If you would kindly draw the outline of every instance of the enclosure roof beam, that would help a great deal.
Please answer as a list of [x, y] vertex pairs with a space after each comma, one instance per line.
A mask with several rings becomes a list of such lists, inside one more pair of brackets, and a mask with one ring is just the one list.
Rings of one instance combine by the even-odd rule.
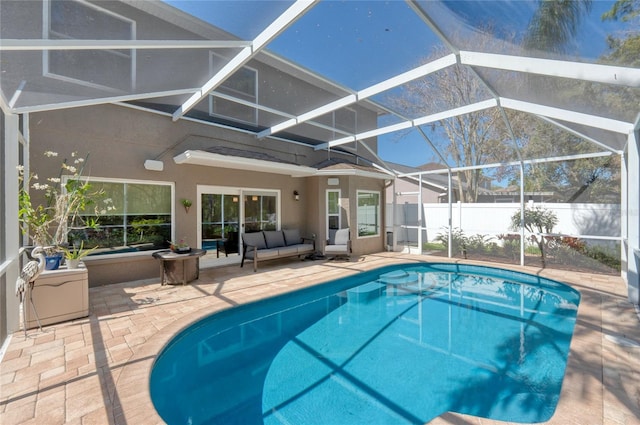
[[0, 51], [42, 51], [65, 50], [95, 50], [152, 49], [197, 49], [228, 48], [233, 49], [251, 47], [251, 42], [247, 41], [237, 40], [97, 40], [33, 39], [3, 39], [0, 45]]
[[614, 149], [612, 147], [605, 144], [576, 130], [569, 127], [558, 122], [553, 119], [543, 116], [537, 115], [538, 118], [545, 121], [566, 131], [580, 138], [590, 142], [597, 145], [601, 148], [605, 149], [618, 154], [622, 154], [622, 151]]
[[481, 169], [493, 168], [509, 166], [514, 166], [538, 164], [554, 162], [569, 161], [581, 159], [595, 158], [611, 156], [613, 153], [609, 151], [607, 152], [597, 152], [593, 153], [569, 155], [563, 156], [525, 160], [520, 160], [501, 163], [474, 165], [459, 167], [444, 168], [437, 170], [423, 171], [398, 174], [398, 178], [415, 176], [421, 174], [442, 174], [450, 171], [453, 172]]
[[553, 107], [522, 101], [501, 97], [500, 104], [506, 108], [548, 117], [583, 125], [602, 129], [619, 133], [626, 134], [633, 130], [633, 124], [608, 118]]
[[460, 60], [462, 64], [511, 71], [580, 80], [633, 87], [640, 87], [640, 69], [607, 65], [575, 62], [498, 54], [467, 51], [460, 51]]
[[174, 90], [148, 93], [129, 94], [125, 95], [100, 98], [94, 98], [75, 101], [63, 102], [58, 102], [51, 104], [45, 104], [33, 106], [18, 107], [12, 109], [13, 113], [19, 114], [31, 112], [36, 112], [57, 110], [71, 108], [89, 106], [100, 105], [108, 103], [129, 102], [129, 101], [144, 100], [152, 98], [170, 96], [190, 94], [198, 89], [193, 88], [188, 89]]
[[497, 106], [498, 102], [493, 99], [487, 100], [452, 109], [416, 119], [403, 122], [360, 133], [354, 135], [324, 143], [316, 146], [314, 150], [320, 150], [344, 144], [385, 134], [434, 122], [441, 120], [482, 110]]
[[173, 114], [172, 118], [175, 122], [190, 110], [231, 75], [245, 64], [271, 41], [315, 4], [318, 0], [298, 0], [270, 24], [253, 41], [250, 46], [245, 47], [231, 59], [216, 73], [195, 93], [180, 106]]
[[282, 122], [264, 130], [258, 134], [259, 139], [272, 134], [302, 123], [309, 120], [373, 96], [411, 81], [428, 75], [455, 64], [457, 60], [455, 55], [451, 54], [442, 58], [435, 60], [393, 77], [359, 91], [314, 109], [289, 120]]

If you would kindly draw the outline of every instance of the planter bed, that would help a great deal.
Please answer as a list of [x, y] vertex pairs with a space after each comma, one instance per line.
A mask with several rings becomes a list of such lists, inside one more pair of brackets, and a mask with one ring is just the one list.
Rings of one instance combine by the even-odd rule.
[[147, 250], [145, 251], [121, 251], [121, 253], [91, 255], [84, 258], [83, 261], [89, 272], [89, 287], [101, 286], [115, 283], [119, 283], [160, 277], [160, 273], [157, 262], [153, 257], [154, 253], [161, 250]]

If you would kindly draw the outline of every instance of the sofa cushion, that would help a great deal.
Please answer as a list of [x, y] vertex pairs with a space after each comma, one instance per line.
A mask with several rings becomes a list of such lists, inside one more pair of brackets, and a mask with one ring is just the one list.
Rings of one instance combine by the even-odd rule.
[[282, 247], [278, 248], [278, 252], [280, 256], [291, 256], [296, 255], [298, 254], [298, 250], [297, 246], [290, 246], [286, 247]]
[[274, 248], [281, 247], [285, 246], [285, 242], [284, 237], [282, 231], [264, 231], [265, 238], [267, 247], [270, 248]]
[[264, 235], [262, 231], [261, 232], [247, 233], [242, 233], [242, 237], [244, 244], [254, 246], [258, 249], [264, 249], [267, 247]]
[[[258, 260], [274, 258], [278, 257], [279, 253], [277, 248], [271, 249], [265, 248], [259, 250], [255, 252], [255, 254]], [[249, 249], [246, 253], [246, 258], [253, 259], [254, 257], [254, 251]]]
[[312, 244], [307, 244], [300, 244], [296, 245], [296, 250], [297, 248], [298, 253], [306, 253], [313, 252], [314, 250], [314, 245]]
[[339, 229], [335, 234], [335, 240], [334, 244], [337, 245], [345, 245], [348, 243], [350, 235], [349, 232], [349, 228], [345, 228], [343, 229]]
[[346, 245], [326, 245], [324, 250], [325, 254], [335, 254], [348, 253], [348, 246]]
[[284, 238], [287, 246], [295, 245], [300, 243], [301, 241], [300, 235], [298, 229], [290, 229], [288, 230], [283, 230]]

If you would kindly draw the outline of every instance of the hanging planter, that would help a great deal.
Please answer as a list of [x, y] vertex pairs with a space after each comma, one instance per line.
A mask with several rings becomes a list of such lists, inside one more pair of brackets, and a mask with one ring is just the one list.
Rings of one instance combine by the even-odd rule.
[[192, 205], [192, 201], [188, 199], [182, 199], [181, 204], [182, 202], [183, 207], [185, 208], [185, 212], [188, 213], [190, 208]]

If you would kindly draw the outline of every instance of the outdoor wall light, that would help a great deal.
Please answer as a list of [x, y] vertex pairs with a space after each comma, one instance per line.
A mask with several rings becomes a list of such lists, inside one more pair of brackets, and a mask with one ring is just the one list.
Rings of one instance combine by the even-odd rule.
[[299, 198], [299, 194], [297, 190], [294, 190], [293, 192], [293, 196], [296, 201], [299, 201], [300, 197]]
[[163, 171], [163, 162], [161, 161], [155, 160], [151, 160], [147, 159], [144, 163], [144, 168], [151, 171]]

